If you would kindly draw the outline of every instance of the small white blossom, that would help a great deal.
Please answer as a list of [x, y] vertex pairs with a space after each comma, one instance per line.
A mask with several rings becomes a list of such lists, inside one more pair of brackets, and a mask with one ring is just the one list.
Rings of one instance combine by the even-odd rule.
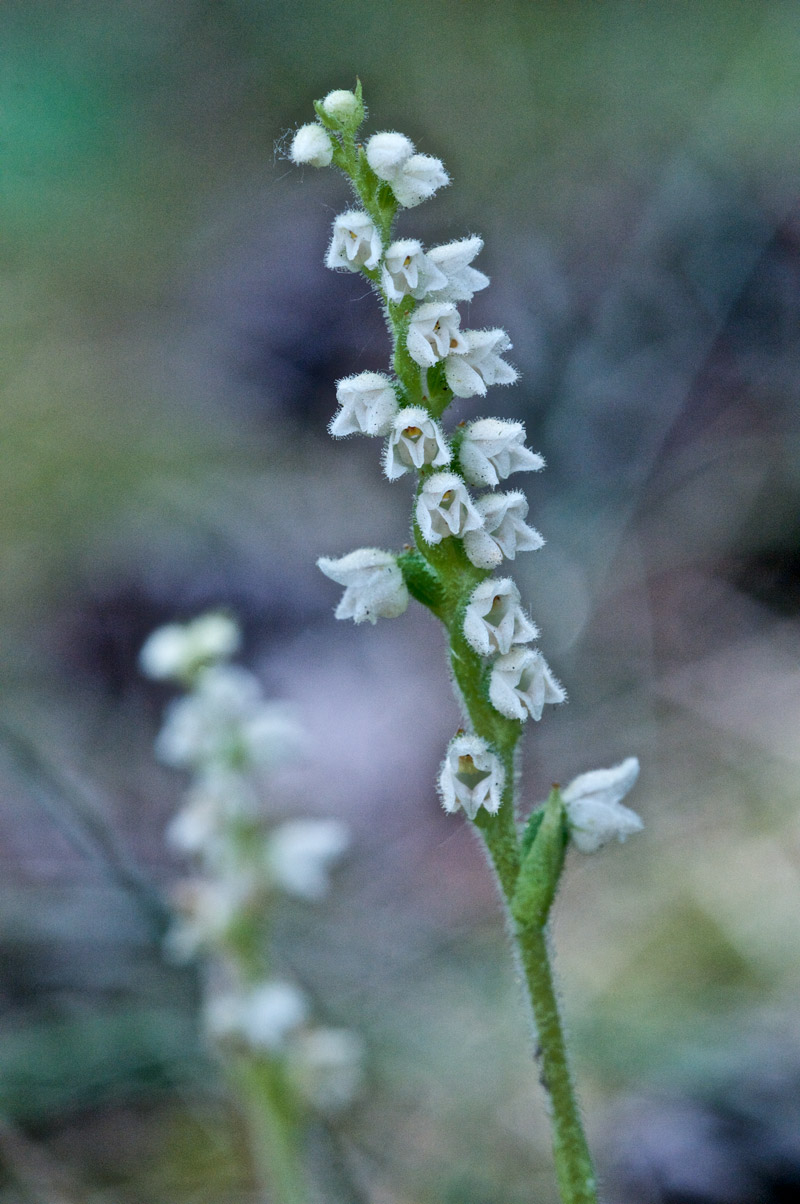
[[444, 299], [454, 301], [470, 301], [475, 292], [487, 287], [490, 282], [488, 277], [482, 272], [469, 266], [471, 262], [483, 248], [483, 240], [479, 237], [473, 236], [431, 248], [427, 257], [443, 273], [446, 283], [431, 290], [431, 299]]
[[540, 651], [523, 646], [514, 648], [497, 659], [491, 673], [489, 689], [490, 700], [495, 709], [508, 718], [523, 721], [530, 715], [537, 722], [541, 717], [544, 705], [548, 703], [562, 703], [566, 697], [565, 691], [555, 678]]
[[307, 1102], [324, 1112], [335, 1113], [350, 1105], [360, 1092], [363, 1082], [364, 1045], [360, 1038], [350, 1030], [325, 1027], [317, 1027], [296, 1034], [291, 1040], [287, 1050], [288, 1073], [293, 1083]]
[[446, 757], [441, 767], [438, 784], [444, 810], [451, 814], [462, 808], [468, 817], [474, 820], [480, 807], [484, 807], [492, 815], [500, 808], [505, 780], [505, 772], [501, 761], [490, 749], [486, 741], [479, 736], [466, 734], [454, 738], [449, 745]]
[[317, 562], [319, 569], [333, 581], [346, 588], [335, 612], [336, 619], [352, 618], [357, 624], [368, 620], [375, 625], [378, 618], [392, 618], [404, 613], [409, 601], [409, 594], [395, 557], [389, 553], [375, 548], [361, 548], [338, 559], [322, 557]]
[[367, 214], [358, 210], [350, 210], [336, 217], [333, 226], [333, 234], [325, 259], [326, 266], [332, 269], [341, 268], [356, 272], [361, 268], [375, 269], [380, 261], [382, 250], [380, 235]]
[[463, 474], [469, 483], [480, 486], [495, 487], [503, 479], [516, 472], [541, 470], [544, 466], [544, 459], [524, 445], [525, 429], [522, 422], [487, 418], [470, 422], [465, 430], [459, 453]]
[[333, 147], [330, 136], [319, 123], [311, 123], [303, 126], [295, 133], [289, 152], [290, 159], [297, 165], [303, 165], [307, 164], [319, 168], [329, 166], [333, 156]]
[[341, 123], [345, 124], [351, 121], [361, 113], [362, 106], [354, 93], [348, 90], [339, 89], [329, 92], [321, 102], [321, 107], [328, 116]]
[[422, 305], [415, 310], [409, 323], [406, 344], [409, 355], [421, 368], [428, 368], [454, 353], [468, 350], [468, 343], [459, 328], [460, 317], [454, 304], [449, 302], [430, 302]]
[[575, 778], [561, 793], [565, 805], [572, 841], [581, 852], [589, 854], [596, 851], [610, 841], [616, 839], [622, 842], [630, 835], [642, 830], [643, 822], [637, 814], [621, 804], [621, 800], [632, 788], [639, 774], [638, 758], [630, 757], [615, 767], [587, 772]]
[[540, 533], [523, 521], [528, 514], [528, 501], [520, 490], [486, 495], [476, 500], [475, 506], [483, 521], [483, 527], [467, 534], [464, 539], [464, 545], [467, 556], [476, 567], [490, 569], [497, 567], [505, 556], [508, 560], [514, 560], [518, 552], [537, 550], [543, 546], [544, 540]]
[[215, 767], [239, 768], [245, 764], [266, 769], [298, 750], [301, 738], [298, 726], [284, 705], [264, 701], [259, 681], [247, 671], [237, 666], [214, 666], [203, 671], [192, 693], [172, 703], [167, 710], [164, 724], [156, 742], [156, 753], [164, 763], [177, 768], [211, 769]]
[[405, 208], [414, 207], [433, 196], [438, 189], [449, 184], [450, 180], [442, 162], [437, 158], [424, 154], [414, 154], [407, 159], [393, 176], [390, 183], [398, 203]]
[[423, 537], [430, 544], [438, 544], [445, 538], [451, 536], [462, 537], [469, 532], [478, 529], [482, 524], [482, 519], [461, 478], [452, 473], [435, 473], [425, 481], [416, 504], [416, 519]]
[[345, 852], [349, 844], [349, 834], [346, 826], [338, 820], [301, 819], [285, 822], [271, 832], [266, 850], [266, 866], [270, 877], [275, 884], [288, 893], [304, 899], [317, 900], [324, 897], [328, 890], [330, 868]]
[[396, 132], [379, 132], [372, 136], [366, 144], [366, 155], [369, 165], [378, 177], [384, 181], [391, 182], [403, 166], [414, 153], [414, 144], [406, 136]]
[[522, 610], [519, 590], [511, 578], [489, 578], [478, 585], [472, 593], [465, 612], [463, 628], [465, 638], [472, 648], [480, 655], [488, 657], [498, 653], [507, 654], [513, 645], [528, 643], [537, 637], [538, 631], [536, 627]]
[[487, 330], [473, 330], [462, 332], [466, 344], [463, 348], [454, 348], [445, 365], [447, 383], [457, 397], [468, 398], [478, 394], [484, 397], [488, 386], [514, 383], [519, 378], [516, 370], [501, 358], [500, 353], [510, 349], [512, 345], [507, 333], [501, 329]]
[[433, 291], [442, 289], [447, 283], [447, 278], [423, 250], [421, 243], [415, 239], [402, 239], [391, 244], [385, 254], [382, 269], [382, 285], [388, 299], [396, 303], [407, 295], [419, 300]]
[[373, 436], [386, 435], [389, 431], [398, 408], [397, 398], [390, 380], [384, 374], [373, 372], [363, 372], [337, 381], [336, 396], [341, 408], [331, 421], [328, 428], [331, 435], [338, 438], [357, 433]]
[[288, 1038], [306, 1023], [309, 1009], [305, 996], [291, 983], [276, 980], [262, 983], [250, 988], [228, 989], [211, 996], [206, 1005], [204, 1018], [206, 1030], [213, 1039], [221, 1041], [243, 1041], [255, 1049], [276, 1053], [283, 1053]]
[[168, 624], [153, 632], [142, 647], [139, 659], [140, 668], [145, 675], [156, 680], [185, 680], [202, 667], [233, 655], [240, 647], [241, 635], [237, 624], [224, 614], [209, 613], [186, 624]]
[[384, 461], [384, 472], [388, 479], [393, 480], [414, 469], [418, 470], [427, 464], [439, 467], [449, 464], [451, 455], [446, 439], [439, 425], [423, 407], [406, 407], [397, 414], [385, 446]]

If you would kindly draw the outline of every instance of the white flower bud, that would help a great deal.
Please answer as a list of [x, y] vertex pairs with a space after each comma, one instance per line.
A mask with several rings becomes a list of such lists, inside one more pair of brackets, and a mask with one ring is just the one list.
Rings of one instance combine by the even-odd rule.
[[345, 269], [356, 272], [362, 267], [372, 270], [378, 266], [382, 252], [382, 245], [379, 233], [366, 213], [358, 210], [350, 210], [336, 217], [334, 222], [332, 239], [327, 251], [325, 260], [326, 266], [332, 269]]
[[414, 144], [405, 136], [396, 132], [381, 132], [371, 136], [366, 145], [366, 156], [370, 167], [380, 179], [390, 182], [407, 161], [414, 153]]
[[498, 653], [507, 654], [513, 645], [528, 643], [537, 637], [539, 631], [522, 610], [519, 590], [511, 578], [489, 578], [477, 586], [471, 596], [465, 612], [463, 628], [465, 639], [479, 655], [488, 657]]
[[438, 189], [449, 184], [450, 178], [441, 161], [433, 156], [422, 154], [414, 154], [406, 160], [390, 180], [391, 186], [398, 203], [405, 208], [414, 207], [433, 196]]
[[459, 328], [460, 317], [454, 304], [449, 302], [430, 302], [419, 306], [412, 315], [407, 332], [406, 344], [409, 355], [421, 368], [428, 368], [451, 354], [467, 350], [467, 342]]
[[540, 533], [524, 522], [528, 512], [528, 501], [520, 490], [486, 495], [476, 500], [475, 506], [483, 521], [482, 528], [468, 533], [464, 539], [465, 552], [472, 563], [478, 568], [493, 569], [500, 564], [504, 556], [510, 560], [514, 560], [518, 552], [537, 550], [543, 546], [544, 540]]
[[469, 265], [483, 247], [483, 240], [479, 237], [473, 236], [431, 248], [427, 257], [444, 274], [445, 284], [431, 289], [431, 299], [458, 301], [470, 301], [474, 293], [488, 286], [490, 282], [488, 276]]
[[317, 1028], [297, 1033], [292, 1039], [287, 1050], [288, 1073], [292, 1082], [308, 1103], [324, 1112], [335, 1113], [350, 1105], [360, 1093], [363, 1082], [364, 1044], [358, 1036], [350, 1030], [324, 1027]]
[[492, 670], [489, 688], [490, 700], [495, 709], [508, 718], [523, 721], [530, 715], [536, 721], [540, 720], [544, 705], [548, 703], [560, 703], [566, 700], [566, 693], [555, 678], [540, 651], [523, 646], [514, 648], [509, 652], [499, 657]]
[[474, 330], [462, 332], [466, 345], [462, 348], [454, 348], [445, 365], [445, 373], [448, 385], [457, 397], [468, 398], [478, 394], [484, 397], [488, 386], [513, 383], [519, 378], [516, 370], [502, 359], [499, 353], [510, 349], [512, 345], [507, 333], [500, 329], [487, 330]]
[[540, 471], [544, 466], [543, 458], [524, 446], [525, 428], [521, 422], [487, 418], [473, 421], [466, 427], [459, 454], [462, 471], [467, 481], [473, 485], [493, 487], [513, 473], [523, 471]]
[[571, 839], [580, 851], [588, 854], [596, 851], [614, 838], [623, 843], [628, 836], [642, 830], [644, 825], [637, 814], [621, 804], [621, 799], [630, 791], [639, 774], [638, 758], [630, 757], [614, 768], [591, 771], [577, 777], [560, 793], [566, 809]]
[[382, 373], [365, 372], [337, 381], [336, 396], [341, 408], [331, 421], [328, 428], [331, 435], [338, 438], [357, 433], [373, 436], [388, 434], [398, 409], [397, 397], [389, 378]]
[[386, 444], [384, 456], [384, 472], [388, 479], [393, 480], [414, 469], [418, 470], [427, 464], [439, 467], [450, 463], [451, 455], [447, 442], [439, 425], [423, 407], [406, 407], [399, 411], [395, 419]]
[[321, 571], [332, 580], [346, 588], [335, 612], [336, 619], [352, 618], [357, 624], [368, 620], [375, 625], [379, 617], [390, 618], [397, 617], [406, 610], [409, 600], [409, 594], [395, 557], [389, 553], [375, 548], [361, 548], [338, 559], [321, 557], [317, 562]]
[[461, 538], [467, 533], [480, 527], [482, 520], [461, 478], [452, 473], [435, 473], [425, 481], [416, 504], [416, 519], [423, 537], [427, 543], [435, 545], [450, 536]]
[[444, 810], [449, 813], [455, 813], [460, 807], [470, 819], [474, 820], [480, 807], [484, 807], [490, 814], [496, 814], [501, 804], [505, 778], [505, 772], [501, 761], [490, 749], [486, 741], [476, 735], [466, 735], [456, 736], [449, 745], [446, 757], [441, 767], [438, 784]]
[[274, 883], [289, 894], [308, 900], [317, 900], [324, 897], [328, 889], [330, 868], [345, 852], [349, 844], [349, 835], [346, 826], [338, 820], [302, 819], [285, 822], [271, 832], [266, 851], [266, 863], [268, 874]]
[[447, 282], [446, 276], [429, 258], [422, 249], [422, 245], [417, 239], [403, 239], [393, 243], [387, 248], [382, 268], [382, 286], [389, 300], [396, 303], [401, 301], [407, 294], [419, 300], [437, 289], [441, 289]]
[[361, 114], [362, 106], [354, 93], [348, 90], [339, 89], [329, 92], [320, 104], [328, 116], [342, 124], [346, 124], [352, 121]]
[[239, 649], [241, 638], [239, 628], [233, 620], [223, 614], [212, 613], [201, 616], [188, 624], [169, 624], [154, 631], [142, 647], [139, 659], [140, 668], [145, 675], [156, 680], [185, 680], [201, 668], [216, 661], [227, 659]]
[[289, 153], [290, 160], [298, 165], [308, 165], [320, 168], [329, 166], [333, 157], [333, 147], [330, 136], [319, 123], [309, 123], [297, 130], [292, 141]]

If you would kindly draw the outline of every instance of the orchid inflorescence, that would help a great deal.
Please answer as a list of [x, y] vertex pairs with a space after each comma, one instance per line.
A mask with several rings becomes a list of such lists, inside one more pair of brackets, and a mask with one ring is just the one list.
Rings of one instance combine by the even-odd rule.
[[402, 615], [412, 597], [430, 609], [447, 629], [451, 670], [463, 708], [464, 723], [450, 743], [439, 773], [439, 793], [446, 812], [462, 811], [482, 834], [498, 880], [536, 1021], [542, 1081], [550, 1096], [556, 1168], [564, 1204], [596, 1204], [596, 1183], [572, 1086], [550, 967], [545, 928], [570, 841], [586, 854], [641, 829], [640, 818], [620, 803], [638, 776], [638, 761], [632, 756], [616, 767], [582, 774], [562, 791], [555, 785], [546, 804], [533, 810], [522, 830], [516, 824], [517, 746], [527, 720], [540, 721], [545, 705], [565, 702], [566, 694], [535, 642], [539, 634], [511, 577], [502, 575], [504, 562], [543, 547], [543, 536], [527, 523], [528, 503], [522, 491], [503, 488], [510, 475], [544, 469], [544, 459], [526, 446], [522, 422], [481, 416], [448, 429], [441, 420], [453, 399], [483, 398], [491, 386], [514, 384], [519, 374], [504, 357], [512, 345], [504, 329], [462, 329], [458, 306], [489, 285], [488, 277], [472, 265], [484, 243], [474, 235], [427, 249], [415, 238], [394, 238], [397, 213], [419, 205], [451, 182], [440, 159], [418, 152], [409, 138], [396, 131], [380, 131], [360, 142], [356, 135], [366, 115], [360, 82], [354, 91], [336, 90], [314, 104], [317, 120], [296, 130], [288, 155], [296, 165], [339, 167], [353, 187], [357, 203], [335, 218], [325, 261], [329, 268], [363, 275], [379, 298], [393, 344], [390, 373], [364, 371], [336, 383], [337, 410], [328, 427], [335, 439], [357, 434], [383, 439], [382, 471], [391, 482], [414, 473], [413, 544], [398, 554], [365, 547], [338, 558], [321, 557], [319, 569], [345, 589], [334, 614], [359, 623]]
[[312, 1025], [308, 997], [295, 983], [272, 973], [269, 933], [272, 912], [283, 895], [316, 903], [327, 894], [330, 870], [349, 845], [346, 825], [335, 819], [297, 818], [271, 824], [264, 806], [271, 773], [283, 762], [297, 756], [304, 735], [287, 706], [266, 700], [257, 677], [229, 660], [240, 649], [239, 627], [224, 613], [208, 613], [186, 624], [172, 623], [153, 632], [139, 654], [142, 671], [152, 679], [175, 683], [187, 691], [169, 704], [155, 745], [159, 760], [174, 768], [189, 771], [191, 779], [184, 804], [168, 826], [169, 845], [195, 863], [192, 876], [179, 882], [172, 895], [174, 922], [167, 935], [167, 949], [175, 959], [207, 958], [203, 1020], [207, 1035], [224, 1056], [266, 1063], [304, 1103], [330, 1113], [350, 1102], [358, 1088], [362, 1053], [359, 1038], [348, 1030]]

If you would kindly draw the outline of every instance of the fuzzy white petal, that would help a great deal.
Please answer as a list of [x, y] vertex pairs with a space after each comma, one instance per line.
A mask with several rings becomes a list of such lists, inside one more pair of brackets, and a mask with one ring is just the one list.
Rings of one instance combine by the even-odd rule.
[[461, 478], [452, 473], [437, 473], [427, 478], [418, 497], [415, 513], [422, 536], [430, 544], [437, 544], [449, 536], [463, 538], [468, 531], [477, 530], [482, 524], [482, 520]]
[[338, 381], [336, 395], [341, 408], [331, 421], [328, 428], [331, 435], [338, 438], [357, 433], [373, 436], [387, 435], [398, 410], [397, 398], [390, 379], [382, 373], [364, 372]]
[[[502, 358], [500, 353], [510, 349], [512, 345], [506, 332], [501, 329], [487, 330], [474, 330], [462, 332], [467, 344], [463, 350], [454, 349], [445, 366], [446, 377], [450, 387], [457, 396], [468, 397], [476, 393], [485, 394], [487, 386], [514, 383], [518, 378], [518, 372]], [[476, 386], [474, 376], [480, 379], [481, 387]], [[466, 368], [472, 369], [472, 373], [467, 372]]]
[[332, 269], [343, 269], [356, 272], [362, 268], [373, 269], [378, 266], [382, 252], [382, 245], [379, 233], [366, 213], [358, 210], [350, 210], [336, 217], [333, 224], [332, 238], [325, 259], [326, 266]]
[[544, 466], [543, 458], [524, 446], [525, 428], [521, 422], [487, 418], [473, 421], [466, 427], [460, 450], [460, 461], [463, 474], [470, 484], [493, 487], [513, 473], [523, 471], [540, 471]]
[[474, 820], [480, 807], [484, 807], [490, 814], [495, 814], [501, 805], [506, 773], [500, 760], [490, 749], [486, 741], [476, 735], [465, 734], [454, 738], [449, 745], [446, 757], [441, 766], [438, 784], [444, 810], [451, 814], [462, 808], [469, 818]]
[[470, 301], [474, 293], [488, 286], [490, 282], [487, 275], [469, 266], [471, 262], [483, 248], [483, 240], [479, 237], [473, 236], [432, 248], [428, 253], [428, 258], [442, 271], [446, 283], [431, 290], [431, 299], [446, 299], [454, 301]]
[[524, 721], [530, 716], [536, 721], [540, 720], [545, 703], [562, 703], [567, 698], [563, 688], [554, 677], [545, 659], [539, 650], [522, 646], [514, 648], [506, 654], [500, 656], [494, 664], [490, 678], [489, 695], [492, 705], [502, 714], [509, 718]]
[[468, 643], [479, 655], [487, 657], [498, 653], [507, 654], [513, 645], [526, 644], [537, 637], [538, 630], [522, 609], [518, 588], [511, 578], [490, 578], [476, 586], [471, 596], [465, 612], [463, 630]]
[[333, 147], [330, 137], [323, 127], [317, 123], [311, 123], [301, 127], [294, 136], [289, 153], [290, 158], [296, 165], [303, 165], [307, 164], [316, 167], [325, 167], [330, 165], [333, 155]]
[[475, 505], [483, 520], [483, 528], [465, 536], [464, 545], [467, 556], [476, 567], [491, 568], [496, 567], [504, 557], [513, 561], [518, 552], [537, 550], [543, 546], [544, 540], [540, 533], [525, 522], [528, 511], [528, 501], [520, 490], [502, 493], [491, 493], [476, 500]]
[[407, 332], [406, 345], [410, 356], [421, 367], [428, 368], [448, 356], [461, 349], [466, 350], [467, 344], [460, 329], [460, 317], [454, 304], [449, 302], [430, 302], [419, 306], [412, 315]]
[[424, 154], [414, 154], [408, 158], [392, 176], [390, 182], [398, 203], [405, 208], [414, 207], [433, 196], [438, 189], [449, 184], [450, 180], [442, 162], [435, 157]]
[[390, 618], [400, 616], [407, 607], [410, 597], [395, 556], [379, 549], [361, 548], [338, 559], [322, 557], [317, 562], [319, 569], [332, 580], [346, 588], [335, 612], [336, 619], [352, 618], [356, 623], [368, 621], [375, 625], [379, 617]]
[[378, 177], [385, 181], [392, 181], [405, 164], [414, 153], [414, 144], [404, 135], [397, 132], [378, 132], [370, 138], [366, 145], [366, 155], [369, 165]]
[[384, 471], [389, 480], [394, 480], [408, 472], [421, 469], [425, 464], [441, 467], [450, 463], [451, 454], [443, 433], [439, 425], [423, 407], [406, 407], [399, 412], [394, 421], [386, 444], [384, 458]]
[[638, 758], [630, 757], [615, 767], [587, 772], [574, 779], [562, 792], [573, 842], [579, 850], [585, 853], [593, 853], [610, 841], [616, 839], [623, 843], [627, 836], [642, 830], [643, 824], [638, 814], [621, 804], [621, 800], [632, 788], [639, 774]]

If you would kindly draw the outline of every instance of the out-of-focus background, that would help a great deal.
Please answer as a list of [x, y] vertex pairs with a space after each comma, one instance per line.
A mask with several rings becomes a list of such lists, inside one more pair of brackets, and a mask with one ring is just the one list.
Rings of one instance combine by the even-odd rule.
[[359, 281], [322, 268], [328, 226], [348, 195], [334, 173], [292, 169], [281, 154], [289, 130], [312, 118], [311, 100], [362, 77], [373, 129], [399, 128], [448, 165], [453, 187], [401, 219], [402, 234], [435, 242], [481, 232], [492, 287], [475, 297], [463, 324], [508, 328], [522, 382], [458, 413], [522, 417], [549, 471], [521, 482], [547, 547], [513, 565], [550, 661], [571, 697], [526, 733], [526, 799], [533, 805], [553, 781], [637, 753], [644, 769], [632, 803], [647, 821], [644, 835], [589, 860], [574, 854], [555, 916], [557, 960], [587, 1121], [610, 1200], [622, 1204], [763, 1204], [800, 1195], [800, 959], [800, 721], [800, 206], [800, 10], [795, 3], [720, 0], [556, 2], [173, 0], [5, 2], [0, 13], [1, 388], [0, 637], [0, 1202], [182, 1204], [256, 1200], [238, 1119], [197, 1031], [197, 969], [172, 966], [161, 953], [165, 894], [183, 868], [162, 843], [184, 783], [154, 763], [151, 745], [168, 692], [140, 680], [136, 652], [153, 626], [222, 604], [241, 616], [247, 655], [270, 695], [292, 700], [310, 733], [307, 756], [276, 788], [275, 814], [336, 814], [351, 822], [355, 845], [326, 908], [288, 908], [281, 938], [285, 962], [314, 993], [325, 1019], [358, 1028], [369, 1046], [368, 1093], [340, 1125], [348, 1172], [361, 1197], [381, 1204], [553, 1204], [547, 1124], [526, 1043], [526, 1023], [487, 869], [464, 823], [440, 813], [433, 785], [443, 747], [459, 722], [434, 624], [418, 610], [365, 631], [332, 621], [337, 589], [314, 570], [316, 556], [407, 539], [409, 489], [382, 480], [376, 443], [327, 439], [336, 377], [386, 364], [387, 344], [376, 305]]

